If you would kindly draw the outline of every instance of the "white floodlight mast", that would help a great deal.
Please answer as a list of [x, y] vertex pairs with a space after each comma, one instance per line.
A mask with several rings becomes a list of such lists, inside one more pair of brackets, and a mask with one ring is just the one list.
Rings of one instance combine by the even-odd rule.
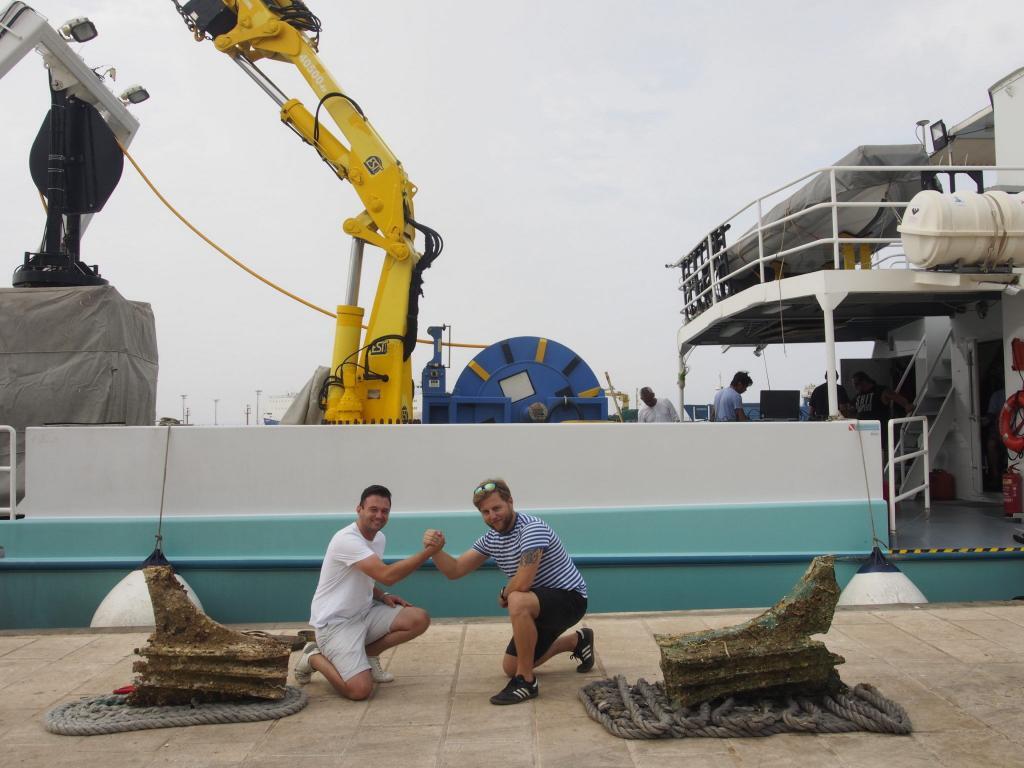
[[[18, 62], [34, 49], [38, 50], [50, 72], [54, 87], [94, 106], [107, 124], [122, 147], [128, 148], [140, 124], [118, 97], [113, 94], [78, 54], [73, 51], [59, 32], [49, 25], [47, 19], [22, 2], [12, 2], [0, 12], [0, 80], [4, 77]], [[82, 215], [80, 228], [83, 233], [92, 215]]]

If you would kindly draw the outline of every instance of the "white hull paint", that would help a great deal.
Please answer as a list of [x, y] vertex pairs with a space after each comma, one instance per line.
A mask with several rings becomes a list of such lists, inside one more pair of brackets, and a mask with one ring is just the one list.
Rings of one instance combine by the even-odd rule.
[[[164, 515], [331, 513], [352, 511], [364, 486], [378, 482], [392, 489], [396, 512], [469, 511], [471, 490], [483, 477], [502, 476], [510, 483], [520, 508], [588, 509], [689, 504], [735, 504], [880, 499], [882, 477], [880, 435], [877, 423], [820, 423], [476, 425], [336, 426], [170, 428]], [[159, 515], [166, 440], [166, 427], [30, 428], [27, 433], [26, 497], [18, 509], [28, 517]]]

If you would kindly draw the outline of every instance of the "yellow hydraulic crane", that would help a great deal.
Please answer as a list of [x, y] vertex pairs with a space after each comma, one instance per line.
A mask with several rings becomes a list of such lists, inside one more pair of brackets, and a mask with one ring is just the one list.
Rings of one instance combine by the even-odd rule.
[[613, 386], [608, 372], [606, 370], [605, 375], [608, 386], [605, 394], [613, 399], [620, 421], [624, 419], [624, 410], [629, 410], [630, 400], [629, 394], [616, 390]]
[[[317, 54], [321, 23], [301, 0], [192, 0], [183, 5], [172, 0], [198, 42], [208, 39], [247, 73], [279, 106], [281, 120], [316, 150], [338, 177], [351, 182], [365, 210], [343, 222], [344, 232], [353, 237], [346, 301], [337, 307], [337, 323], [330, 375], [320, 395], [326, 423], [404, 423], [411, 420], [413, 393], [411, 355], [416, 343], [418, 301], [422, 286], [422, 274], [440, 253], [443, 243], [437, 232], [415, 221], [413, 200], [416, 190], [398, 159], [379, 136], [356, 101], [342, 91]], [[261, 58], [289, 63], [297, 68], [319, 101], [312, 114], [298, 99], [289, 98], [255, 65]], [[386, 253], [364, 339], [362, 332], [363, 309], [357, 306], [364, 244], [380, 247]], [[341, 141], [321, 121], [321, 110], [329, 115], [348, 143]], [[424, 235], [424, 252], [415, 250], [416, 231]]]

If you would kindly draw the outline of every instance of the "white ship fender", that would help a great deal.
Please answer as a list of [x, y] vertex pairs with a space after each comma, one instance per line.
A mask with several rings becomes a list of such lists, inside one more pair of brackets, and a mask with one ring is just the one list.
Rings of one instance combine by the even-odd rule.
[[[155, 625], [155, 616], [143, 569], [131, 571], [108, 593], [94, 613], [90, 624], [92, 628], [109, 627], [146, 627]], [[200, 600], [188, 583], [177, 572], [174, 577], [184, 588], [190, 601], [201, 611], [203, 610]]]
[[840, 595], [838, 602], [839, 606], [902, 604], [928, 603], [927, 598], [907, 576], [884, 557], [878, 547], [874, 547], [868, 560], [857, 572]]

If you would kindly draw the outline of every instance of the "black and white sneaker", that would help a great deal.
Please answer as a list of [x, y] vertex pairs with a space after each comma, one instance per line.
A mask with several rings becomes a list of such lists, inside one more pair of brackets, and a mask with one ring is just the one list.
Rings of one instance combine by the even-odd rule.
[[578, 640], [571, 657], [581, 662], [575, 670], [579, 673], [585, 673], [590, 671], [593, 667], [595, 662], [594, 641], [594, 630], [585, 627], [577, 630]]
[[535, 678], [533, 683], [527, 682], [521, 675], [516, 675], [509, 682], [503, 690], [489, 699], [491, 703], [497, 705], [507, 705], [516, 704], [537, 697], [539, 693], [539, 685]]

